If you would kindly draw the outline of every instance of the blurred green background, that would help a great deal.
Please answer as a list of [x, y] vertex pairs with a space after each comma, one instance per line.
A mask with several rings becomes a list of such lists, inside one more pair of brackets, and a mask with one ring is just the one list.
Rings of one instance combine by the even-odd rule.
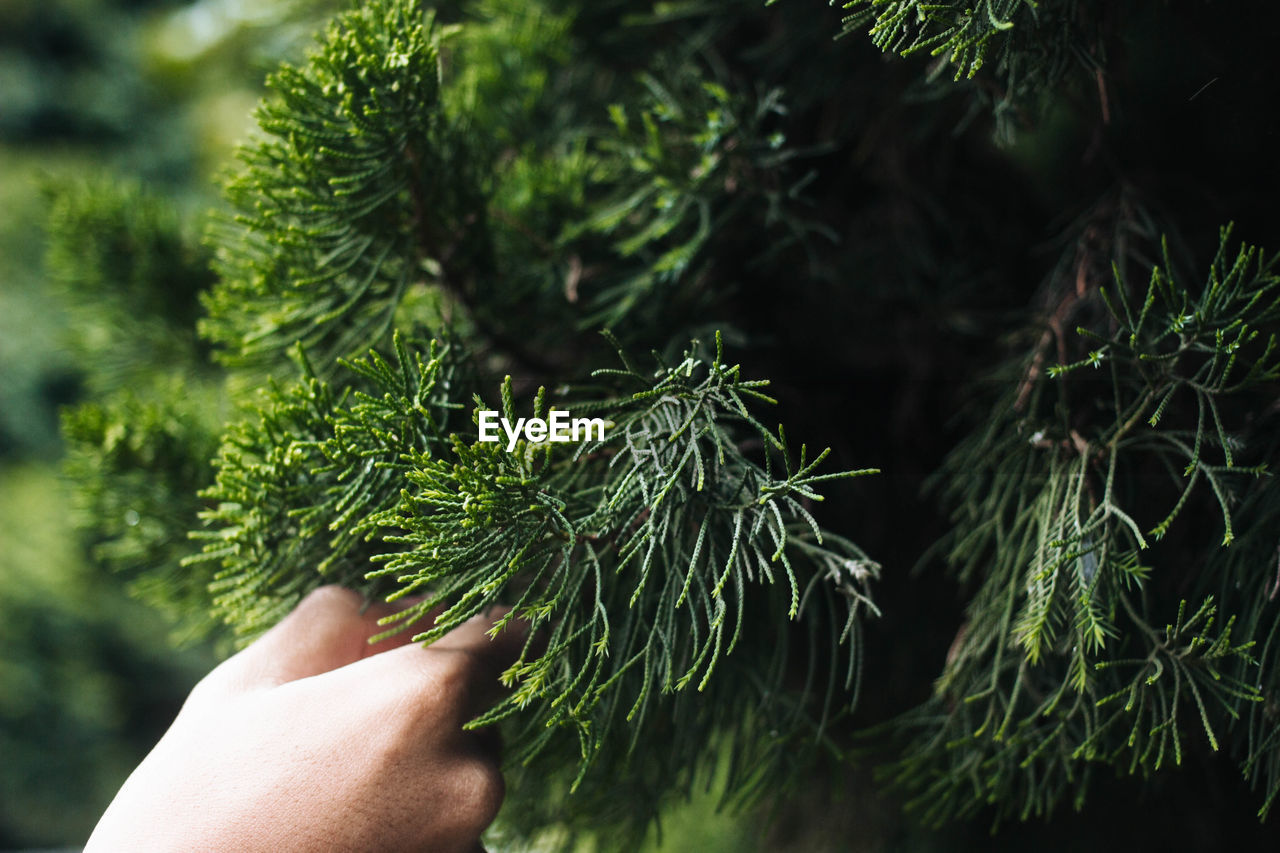
[[192, 684], [216, 659], [210, 647], [178, 648], [171, 641], [171, 624], [127, 596], [121, 580], [93, 567], [79, 538], [60, 466], [58, 408], [79, 398], [81, 378], [89, 366], [77, 362], [59, 293], [44, 273], [42, 223], [49, 209], [45, 188], [55, 183], [108, 176], [142, 181], [193, 214], [217, 202], [215, 177], [248, 127], [265, 69], [304, 41], [326, 4], [283, 0], [176, 2], [164, 0], [4, 0], [0, 8], [0, 850], [81, 845], [116, 789], [168, 724]]

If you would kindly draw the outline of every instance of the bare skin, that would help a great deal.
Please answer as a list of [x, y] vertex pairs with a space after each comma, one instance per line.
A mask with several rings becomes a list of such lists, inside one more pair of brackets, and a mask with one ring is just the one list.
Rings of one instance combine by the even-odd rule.
[[217, 667], [195, 687], [170, 729], [122, 787], [87, 843], [86, 852], [123, 851], [474, 851], [501, 804], [504, 788], [493, 743], [460, 728], [495, 694], [498, 673], [516, 657], [525, 637], [507, 630], [492, 640], [485, 632], [493, 622], [477, 616], [427, 648], [408, 642], [409, 632], [370, 646], [367, 640], [381, 630], [375, 622], [390, 609], [371, 608], [362, 614], [360, 595], [335, 586], [313, 592], [282, 622], [250, 646]]

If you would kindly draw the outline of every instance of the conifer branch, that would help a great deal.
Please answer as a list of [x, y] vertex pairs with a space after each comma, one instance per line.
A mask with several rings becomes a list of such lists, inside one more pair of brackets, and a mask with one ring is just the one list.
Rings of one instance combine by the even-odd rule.
[[[511, 762], [543, 775], [564, 773], [568, 791], [605, 790], [602, 773], [638, 760], [675, 779], [682, 765], [713, 762], [706, 745], [717, 737], [744, 738], [751, 725], [731, 707], [788, 720], [770, 742], [791, 741], [847, 709], [858, 674], [858, 622], [876, 611], [868, 589], [880, 569], [855, 544], [823, 530], [802, 502], [821, 501], [820, 484], [874, 471], [817, 472], [826, 454], [793, 456], [783, 432], [766, 430], [751, 410], [770, 399], [717, 349], [709, 359], [691, 347], [677, 364], [641, 373], [626, 360], [552, 404], [540, 389], [531, 413], [545, 418], [553, 407], [606, 419], [609, 431], [576, 444], [486, 443], [458, 415], [469, 388], [464, 360], [451, 345], [418, 345], [397, 336], [391, 359], [375, 354], [347, 364], [339, 385], [317, 376], [300, 354], [301, 382], [273, 388], [258, 403], [262, 414], [231, 429], [217, 461], [217, 484], [203, 495], [217, 507], [202, 514], [204, 553], [187, 564], [220, 566], [212, 584], [219, 613], [248, 638], [270, 625], [312, 587], [334, 581], [365, 589], [371, 597], [424, 596], [387, 625], [388, 631], [413, 629], [416, 641], [430, 642], [496, 603], [514, 607], [495, 630], [519, 618], [531, 624], [538, 639], [503, 676], [513, 693], [470, 724], [479, 727], [508, 719]], [[773, 623], [785, 634], [793, 620], [828, 636], [830, 678], [817, 677], [796, 696], [783, 688], [789, 647], [760, 626]], [[692, 714], [685, 752], [653, 749], [654, 723], [679, 707]], [[575, 794], [571, 811], [595, 826], [595, 797]], [[501, 412], [514, 421], [517, 404], [509, 377], [501, 387]], [[712, 711], [695, 713], [679, 695], [705, 692]], [[770, 750], [760, 754], [760, 773], [791, 760]], [[756, 674], [751, 680], [726, 674], [738, 659]], [[767, 449], [757, 461], [743, 449], [754, 440]], [[656, 805], [635, 804], [640, 827]], [[547, 796], [544, 786], [529, 786], [525, 797]]]
[[[1238, 437], [1221, 414], [1272, 383], [1277, 371], [1271, 339], [1280, 317], [1278, 262], [1250, 245], [1230, 250], [1230, 228], [1224, 228], [1203, 285], [1186, 287], [1165, 250], [1144, 289], [1131, 288], [1118, 274], [1114, 286], [1077, 299], [1080, 310], [1093, 301], [1105, 309], [1071, 341], [1075, 360], [1023, 378], [996, 406], [987, 426], [962, 443], [947, 461], [947, 490], [956, 509], [946, 557], [953, 568], [980, 584], [932, 700], [900, 722], [911, 743], [893, 772], [929, 822], [967, 816], [991, 802], [1000, 816], [1046, 815], [1064, 798], [1085, 796], [1089, 763], [1106, 762], [1127, 773], [1149, 772], [1180, 761], [1192, 726], [1212, 749], [1220, 748], [1222, 734], [1264, 698], [1257, 681], [1254, 642], [1230, 639], [1243, 613], [1253, 620], [1257, 605], [1225, 591], [1234, 615], [1220, 617], [1209, 572], [1202, 579], [1203, 597], [1195, 609], [1180, 599], [1174, 616], [1155, 610], [1162, 598], [1148, 592], [1168, 581], [1150, 560], [1153, 543], [1216, 508], [1224, 547], [1232, 543], [1234, 496], [1260, 487], [1266, 464], [1241, 464]], [[1156, 489], [1158, 473], [1170, 478], [1170, 489]], [[1168, 495], [1169, 505], [1155, 506], [1155, 495]]]

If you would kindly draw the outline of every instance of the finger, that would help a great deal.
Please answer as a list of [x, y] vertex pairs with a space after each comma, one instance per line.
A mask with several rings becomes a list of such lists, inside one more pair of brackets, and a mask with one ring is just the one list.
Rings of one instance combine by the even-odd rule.
[[369, 639], [386, 630], [378, 620], [397, 612], [397, 608], [383, 604], [368, 604], [360, 593], [337, 586], [325, 586], [314, 591], [304, 598], [293, 611], [250, 646], [225, 662], [211, 675], [233, 690], [247, 690], [269, 687], [331, 671], [385, 650], [406, 645], [410, 640], [412, 632], [403, 632], [371, 644]]
[[510, 607], [496, 605], [467, 620], [433, 643], [428, 648], [440, 651], [461, 651], [478, 656], [499, 673], [517, 659], [528, 639], [528, 623], [519, 619], [510, 620], [502, 629], [497, 626], [510, 611]]
[[527, 639], [527, 624], [517, 619], [491, 637], [489, 632], [510, 608], [494, 608], [489, 613], [475, 616], [427, 647], [415, 645], [398, 648], [348, 666], [325, 677], [326, 689], [359, 690], [368, 695], [375, 690], [381, 695], [381, 703], [418, 708], [427, 713], [441, 711], [458, 726], [485, 710], [504, 690], [498, 676], [517, 658]]
[[469, 655], [474, 662], [474, 676], [472, 680], [468, 716], [473, 717], [486, 710], [509, 692], [501, 680], [503, 673], [525, 653], [537, 655], [537, 643], [530, 643], [530, 624], [522, 619], [504, 619], [512, 608], [502, 606], [495, 606], [465, 622], [427, 648], [433, 652]]

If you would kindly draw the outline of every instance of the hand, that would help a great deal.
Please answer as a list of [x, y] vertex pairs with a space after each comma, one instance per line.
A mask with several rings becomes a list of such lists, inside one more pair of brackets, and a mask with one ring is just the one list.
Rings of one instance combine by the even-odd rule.
[[498, 673], [518, 655], [525, 636], [508, 629], [492, 641], [485, 633], [492, 623], [477, 616], [426, 648], [409, 642], [410, 630], [371, 646], [367, 640], [381, 630], [376, 619], [393, 611], [384, 605], [361, 611], [362, 597], [349, 590], [327, 586], [307, 596], [289, 616], [247, 648], [224, 662], [197, 684], [168, 732], [124, 784], [91, 836], [85, 853], [109, 851], [400, 851], [472, 851], [498, 809], [505, 792], [492, 742], [460, 728], [495, 696]]

